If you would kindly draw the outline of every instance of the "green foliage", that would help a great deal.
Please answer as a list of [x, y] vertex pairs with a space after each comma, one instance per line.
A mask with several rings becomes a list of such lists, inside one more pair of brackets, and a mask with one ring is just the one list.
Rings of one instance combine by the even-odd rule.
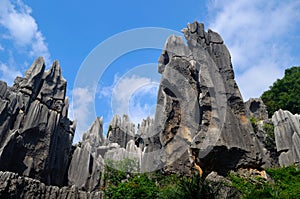
[[293, 67], [285, 70], [285, 75], [282, 79], [278, 79], [270, 88], [271, 89], [263, 93], [261, 97], [266, 106], [270, 117], [274, 114], [274, 112], [280, 109], [287, 110], [294, 114], [296, 113], [300, 113], [300, 67]]
[[263, 128], [267, 136], [266, 139], [265, 143], [267, 148], [270, 150], [276, 149], [275, 137], [274, 130], [274, 124], [270, 123], [265, 123], [263, 126]]
[[106, 165], [104, 173], [104, 185], [103, 189], [105, 194], [105, 198], [119, 199], [124, 198], [128, 199], [139, 198], [143, 198], [176, 199], [181, 198], [185, 199], [200, 198], [213, 198], [213, 194], [211, 191], [211, 187], [198, 175], [190, 177], [185, 177], [174, 175], [163, 175], [159, 172], [156, 172], [144, 174], [132, 173], [132, 172], [136, 166], [135, 160], [126, 159], [122, 161], [114, 161], [110, 160], [106, 161]]
[[267, 169], [267, 173], [274, 179], [275, 183], [275, 185], [279, 191], [279, 197], [282, 198], [300, 198], [300, 172], [299, 167], [294, 166], [290, 166], [290, 167], [279, 168], [273, 169]]
[[250, 118], [250, 122], [253, 128], [254, 132], [257, 132], [258, 131], [257, 122], [258, 122], [256, 118], [252, 116], [250, 116], [249, 120]]
[[137, 175], [133, 177], [127, 181], [122, 183], [120, 183], [116, 186], [109, 186], [105, 191], [105, 196], [106, 198], [115, 199], [134, 199], [138, 198], [149, 199], [157, 198], [158, 193], [159, 191], [158, 187], [153, 180], [152, 180], [145, 174], [141, 174], [143, 175]]
[[[159, 172], [140, 174], [127, 172], [136, 166], [136, 161], [128, 159], [120, 162], [109, 160], [104, 174], [105, 178], [104, 197], [114, 199], [134, 199], [139, 198], [148, 199], [152, 198], [165, 199], [183, 199], [206, 198], [216, 198], [217, 190], [212, 189], [218, 189], [218, 186], [213, 186], [198, 175], [190, 177], [174, 175], [163, 175]], [[242, 193], [242, 197], [247, 199], [266, 198], [300, 198], [300, 170], [295, 166], [283, 168], [269, 169], [265, 170], [275, 182], [271, 183], [260, 177], [251, 178], [247, 178], [232, 174], [228, 175], [233, 185], [222, 184], [222, 186], [233, 186]], [[264, 127], [272, 130], [272, 126], [267, 126]]]
[[138, 165], [137, 161], [130, 159], [126, 158], [122, 161], [106, 160], [105, 163], [106, 167], [105, 165], [104, 179], [105, 183], [109, 185], [111, 184], [116, 186], [117, 185], [123, 180], [128, 178], [126, 177], [132, 173], [137, 172]]
[[294, 166], [290, 167], [271, 169], [266, 170], [267, 172], [274, 181], [274, 183], [267, 182], [261, 178], [257, 178], [254, 180], [247, 178], [242, 177], [235, 175], [230, 175], [229, 177], [232, 182], [232, 185], [239, 190], [243, 194], [243, 198], [251, 199], [260, 198], [300, 198], [300, 172], [298, 168]]

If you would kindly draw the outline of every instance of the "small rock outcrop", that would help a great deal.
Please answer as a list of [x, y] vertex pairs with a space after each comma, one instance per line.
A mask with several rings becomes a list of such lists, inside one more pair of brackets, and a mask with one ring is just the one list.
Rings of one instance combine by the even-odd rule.
[[256, 118], [256, 120], [267, 120], [268, 118], [268, 113], [266, 105], [263, 102], [261, 98], [251, 98], [246, 102], [245, 103], [246, 109], [248, 116]]
[[232, 66], [230, 54], [221, 37], [217, 33], [210, 30], [204, 32], [204, 25], [195, 21], [186, 28], [182, 30], [188, 43], [186, 46], [181, 37], [171, 36], [166, 42], [164, 50], [160, 56], [158, 70], [162, 75], [158, 96], [157, 109], [155, 117], [154, 131], [159, 135], [162, 147], [164, 152], [161, 159], [165, 166], [165, 170], [171, 172], [190, 173], [193, 169], [197, 169], [200, 173], [207, 170], [207, 172], [214, 171], [223, 174], [227, 173], [229, 170], [241, 167], [249, 167], [258, 168], [264, 165], [267, 160], [267, 152], [256, 137], [248, 118], [243, 100], [237, 85], [234, 79], [234, 74]]
[[272, 118], [273, 124], [274, 122], [275, 132], [274, 130], [275, 135], [275, 139], [278, 153], [280, 154], [279, 157], [279, 162], [280, 166], [289, 166], [295, 164], [299, 164], [300, 162], [300, 115], [296, 114], [294, 115], [288, 111], [285, 111], [280, 109], [280, 110], [275, 112]]
[[66, 183], [67, 173], [69, 162], [69, 156], [71, 149], [76, 124], [67, 118], [68, 110], [68, 100], [65, 96], [67, 82], [62, 76], [59, 63], [56, 60], [49, 71], [45, 71], [45, 66], [43, 58], [38, 58], [26, 72], [24, 78], [18, 77], [15, 79], [13, 87], [8, 87], [5, 82], [0, 82], [0, 170], [13, 172], [39, 180], [48, 185], [57, 185], [61, 186]]

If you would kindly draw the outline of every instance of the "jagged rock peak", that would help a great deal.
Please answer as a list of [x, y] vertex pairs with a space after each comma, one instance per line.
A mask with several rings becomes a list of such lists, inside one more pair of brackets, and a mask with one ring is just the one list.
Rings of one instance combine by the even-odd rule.
[[0, 170], [10, 171], [39, 180], [47, 184], [56, 185], [60, 186], [66, 184], [66, 175], [69, 163], [69, 158], [76, 124], [67, 118], [68, 101], [65, 97], [66, 89], [66, 82], [62, 77], [60, 68], [58, 62], [55, 62], [49, 71], [45, 71], [45, 64], [43, 58], [39, 56], [25, 73], [24, 77], [16, 77], [13, 87], [7, 87], [6, 83], [0, 83], [0, 108]]
[[287, 166], [292, 165], [296, 163], [300, 164], [300, 115], [296, 114], [294, 115], [288, 111], [286, 111], [279, 109], [281, 110], [276, 111], [272, 117], [272, 120], [274, 124], [275, 142], [276, 140], [277, 151], [280, 153], [279, 158], [279, 162], [280, 166]]
[[182, 29], [182, 31], [185, 35], [185, 37], [189, 37], [192, 34], [194, 34], [198, 36], [197, 40], [198, 39], [204, 39], [205, 43], [208, 44], [213, 43], [218, 44], [222, 44], [224, 43], [222, 38], [221, 37], [218, 33], [213, 31], [210, 29], [208, 29], [207, 33], [204, 29], [204, 24], [196, 21], [195, 20], [192, 24], [188, 24], [187, 28]]
[[90, 146], [97, 147], [103, 145], [105, 141], [105, 139], [103, 136], [103, 118], [101, 117], [97, 117], [93, 123], [90, 128], [87, 132], [83, 134], [83, 138], [82, 141], [84, 142], [88, 142], [92, 145]]
[[137, 134], [142, 135], [140, 136], [144, 135], [148, 135], [148, 137], [150, 132], [149, 131], [152, 126], [153, 126], [154, 122], [154, 118], [147, 117], [146, 119], [143, 119], [142, 123], [138, 125]]
[[43, 74], [44, 83], [39, 94], [40, 99], [41, 98], [46, 97], [50, 97], [57, 100], [61, 100], [65, 98], [66, 90], [67, 83], [65, 79], [63, 78], [59, 62], [56, 59], [53, 64], [51, 68]]
[[135, 124], [133, 124], [130, 120], [128, 115], [123, 115], [121, 118], [119, 115], [115, 115], [110, 123], [109, 128], [109, 130], [107, 135], [107, 139], [109, 143], [118, 143], [122, 148], [126, 148], [127, 142], [130, 140], [134, 139], [135, 131]]
[[125, 131], [129, 131], [133, 133], [135, 132], [135, 124], [133, 124], [130, 120], [129, 116], [125, 114], [122, 117], [118, 115], [114, 115], [114, 116], [111, 122], [110, 123], [111, 128], [120, 128]]
[[219, 34], [211, 30], [205, 31], [202, 23], [194, 22], [186, 28], [182, 30], [187, 41], [187, 46], [180, 37], [170, 36], [167, 40], [163, 51], [159, 59], [158, 69], [162, 74], [161, 82], [159, 89], [154, 128], [154, 132], [159, 136], [161, 144], [165, 153], [161, 159], [165, 161], [163, 164], [168, 165], [165, 171], [173, 171], [177, 172], [188, 173], [195, 167], [198, 171], [201, 166], [208, 171], [216, 171], [224, 174], [229, 170], [241, 167], [259, 167], [263, 165], [267, 156], [266, 151], [256, 138], [247, 115], [243, 100], [237, 85], [234, 79], [234, 73], [231, 61], [231, 57], [228, 50]]

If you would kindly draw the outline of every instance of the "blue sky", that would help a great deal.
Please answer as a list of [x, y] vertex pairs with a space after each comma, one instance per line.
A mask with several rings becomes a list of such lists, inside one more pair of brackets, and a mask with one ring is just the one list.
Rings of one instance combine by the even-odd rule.
[[[211, 0], [201, 1], [191, 0], [183, 1], [133, 0], [123, 1], [119, 0], [103, 1], [96, 0], [84, 1], [70, 1], [0, 0], [0, 79], [4, 80], [11, 84], [16, 75], [21, 75], [38, 56], [44, 56], [49, 69], [53, 60], [59, 59], [64, 75], [68, 82], [68, 95], [73, 106], [69, 116], [78, 120], [78, 130], [74, 140], [79, 140], [83, 131], [88, 127], [93, 120], [92, 115], [103, 116], [106, 128], [114, 113], [128, 113], [133, 121], [137, 123], [143, 118], [154, 113], [155, 108], [157, 88], [160, 76], [157, 72], [157, 61], [167, 35], [162, 33], [157, 40], [160, 47], [152, 49], [148, 48], [131, 51], [116, 58], [106, 67], [93, 88], [81, 87], [76, 87], [76, 77], [94, 50], [110, 38], [129, 30], [138, 28], [155, 27], [178, 31], [185, 27], [187, 23], [196, 20], [204, 23], [206, 28], [210, 28], [220, 33], [231, 53], [237, 81], [245, 101], [250, 97], [258, 97], [278, 78], [283, 77], [284, 69], [296, 65], [300, 65], [300, 1], [262, 0]], [[148, 40], [151, 36], [144, 34], [136, 38]], [[116, 51], [123, 46], [113, 45], [111, 50]], [[135, 43], [135, 37], [128, 42]], [[87, 75], [86, 79], [92, 78]]]

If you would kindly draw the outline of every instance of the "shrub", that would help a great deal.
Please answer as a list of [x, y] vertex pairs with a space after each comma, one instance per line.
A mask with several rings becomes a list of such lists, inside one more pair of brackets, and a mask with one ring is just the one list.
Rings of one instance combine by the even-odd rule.
[[295, 166], [280, 168], [267, 169], [266, 171], [274, 181], [274, 184], [258, 178], [254, 181], [248, 178], [241, 177], [237, 175], [229, 175], [230, 180], [232, 181], [232, 185], [239, 190], [243, 194], [243, 198], [251, 199], [258, 198], [278, 198], [282, 199], [287, 198], [300, 198], [300, 173], [299, 169]]
[[270, 90], [266, 91], [262, 94], [261, 98], [266, 106], [270, 117], [274, 114], [274, 112], [280, 109], [288, 110], [289, 111], [294, 114], [296, 113], [300, 113], [300, 67], [293, 67], [285, 70], [285, 75], [282, 79], [278, 79], [270, 88]]

